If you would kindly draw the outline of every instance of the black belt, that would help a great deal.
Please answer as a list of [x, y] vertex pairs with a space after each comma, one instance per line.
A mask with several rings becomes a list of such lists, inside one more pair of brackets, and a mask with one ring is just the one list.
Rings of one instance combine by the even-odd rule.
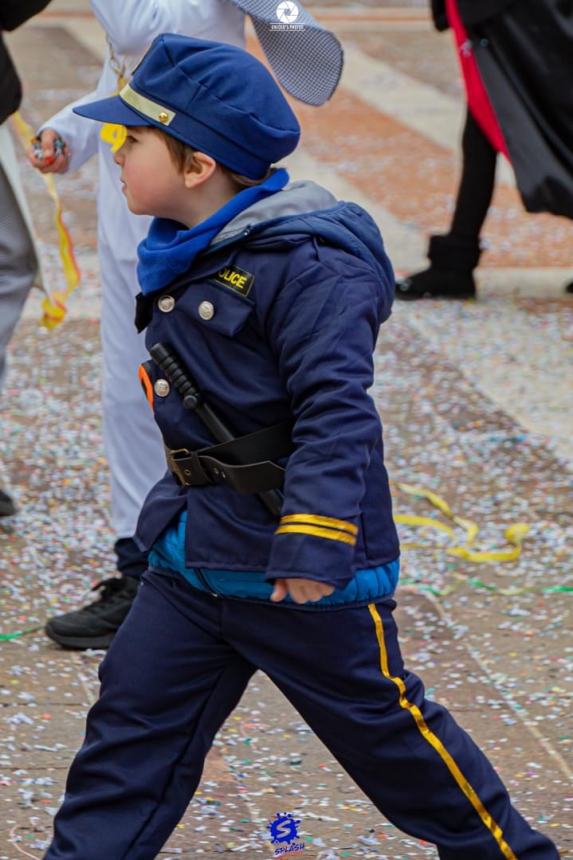
[[186, 448], [174, 449], [165, 448], [168, 466], [178, 483], [186, 487], [224, 484], [241, 493], [257, 493], [282, 488], [285, 470], [271, 461], [290, 455], [294, 449], [292, 438], [292, 421], [286, 421], [281, 423], [229, 441], [212, 446], [192, 451]]

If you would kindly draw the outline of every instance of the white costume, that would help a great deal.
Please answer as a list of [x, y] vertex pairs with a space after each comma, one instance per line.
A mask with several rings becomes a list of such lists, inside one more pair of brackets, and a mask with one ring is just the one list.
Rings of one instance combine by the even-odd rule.
[[147, 233], [150, 218], [130, 214], [120, 187], [119, 172], [109, 145], [100, 139], [100, 125], [73, 114], [73, 105], [113, 95], [118, 89], [120, 75], [127, 79], [154, 38], [160, 33], [171, 32], [244, 46], [244, 15], [238, 8], [225, 0], [91, 0], [91, 7], [108, 35], [108, 52], [97, 89], [52, 117], [43, 127], [55, 129], [67, 143], [71, 154], [70, 169], [76, 169], [98, 151], [100, 160], [98, 197], [98, 245], [102, 290], [101, 330], [103, 359], [102, 417], [105, 449], [111, 473], [112, 493], [112, 522], [118, 539], [132, 536], [140, 509], [147, 493], [166, 469], [162, 443], [137, 377], [138, 366], [147, 357], [142, 337], [136, 334], [134, 323], [134, 297], [139, 290], [136, 276], [137, 246]]

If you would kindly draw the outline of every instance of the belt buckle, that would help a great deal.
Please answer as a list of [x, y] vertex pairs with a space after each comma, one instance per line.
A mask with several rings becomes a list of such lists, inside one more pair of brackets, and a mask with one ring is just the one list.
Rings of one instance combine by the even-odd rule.
[[170, 449], [166, 447], [166, 456], [168, 465], [170, 470], [175, 477], [178, 483], [182, 486], [189, 486], [188, 480], [191, 476], [191, 470], [187, 468], [182, 468], [178, 461], [177, 456], [178, 454], [182, 458], [192, 458], [195, 453], [186, 448], [174, 449]]

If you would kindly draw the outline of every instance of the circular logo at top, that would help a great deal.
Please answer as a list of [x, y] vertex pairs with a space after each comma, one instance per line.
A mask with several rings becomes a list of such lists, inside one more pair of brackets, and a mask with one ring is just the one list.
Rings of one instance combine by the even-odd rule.
[[277, 6], [276, 14], [279, 21], [284, 24], [293, 24], [297, 19], [299, 15], [299, 9], [296, 3], [291, 0], [284, 0]]

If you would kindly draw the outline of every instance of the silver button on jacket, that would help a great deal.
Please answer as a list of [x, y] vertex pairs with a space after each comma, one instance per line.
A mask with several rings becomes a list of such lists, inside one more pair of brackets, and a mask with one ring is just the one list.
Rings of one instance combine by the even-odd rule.
[[160, 397], [165, 397], [169, 394], [170, 390], [170, 386], [168, 381], [164, 379], [157, 379], [154, 385], [154, 390], [156, 395]]
[[164, 295], [159, 298], [158, 303], [159, 310], [165, 313], [168, 313], [172, 311], [175, 305], [175, 300], [172, 296], [168, 295]]
[[204, 320], [208, 320], [212, 319], [215, 313], [215, 309], [213, 304], [208, 301], [202, 301], [198, 308], [199, 316]]

